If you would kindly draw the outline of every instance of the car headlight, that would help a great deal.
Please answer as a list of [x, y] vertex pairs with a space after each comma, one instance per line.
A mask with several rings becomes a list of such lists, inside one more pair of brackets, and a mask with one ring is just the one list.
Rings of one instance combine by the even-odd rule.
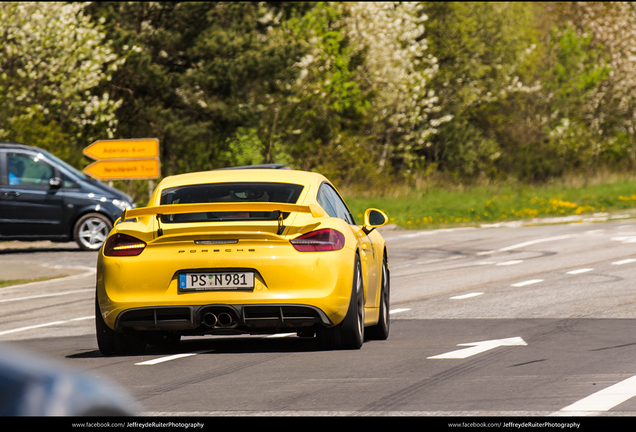
[[112, 202], [115, 206], [122, 210], [127, 210], [132, 208], [132, 205], [128, 202], [124, 200], [113, 199]]

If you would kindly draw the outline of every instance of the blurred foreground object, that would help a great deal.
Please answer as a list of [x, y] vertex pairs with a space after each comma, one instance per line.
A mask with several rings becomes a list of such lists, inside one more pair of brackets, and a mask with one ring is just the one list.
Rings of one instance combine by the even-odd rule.
[[5, 344], [0, 344], [0, 416], [129, 416], [137, 414], [136, 405], [128, 395], [120, 389], [108, 383], [80, 373], [75, 372], [59, 364], [11, 347]]

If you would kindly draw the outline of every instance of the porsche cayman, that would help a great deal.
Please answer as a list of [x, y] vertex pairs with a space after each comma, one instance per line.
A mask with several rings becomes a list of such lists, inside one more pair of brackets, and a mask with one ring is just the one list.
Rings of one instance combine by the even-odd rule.
[[106, 355], [141, 354], [148, 344], [176, 344], [183, 335], [296, 333], [300, 336], [316, 338], [321, 349], [359, 349], [366, 339], [387, 339], [389, 332], [390, 275], [386, 242], [376, 228], [387, 224], [387, 216], [378, 209], [367, 209], [361, 226], [357, 223], [334, 186], [322, 175], [305, 171], [270, 169], [236, 169], [184, 174], [165, 178], [156, 188], [147, 207], [125, 210], [111, 231], [98, 256], [95, 311], [97, 340], [100, 351]]

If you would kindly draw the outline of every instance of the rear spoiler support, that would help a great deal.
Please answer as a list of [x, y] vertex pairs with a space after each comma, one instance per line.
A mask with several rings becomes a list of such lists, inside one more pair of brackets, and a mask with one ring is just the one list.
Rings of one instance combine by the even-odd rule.
[[277, 235], [281, 235], [284, 231], [285, 227], [283, 224], [283, 212], [279, 210], [278, 213], [278, 226]]

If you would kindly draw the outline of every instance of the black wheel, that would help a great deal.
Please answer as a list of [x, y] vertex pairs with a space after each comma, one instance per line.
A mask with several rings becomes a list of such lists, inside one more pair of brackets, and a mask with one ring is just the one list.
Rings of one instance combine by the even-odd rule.
[[365, 318], [364, 303], [364, 294], [361, 267], [358, 255], [356, 255], [354, 266], [354, 276], [352, 286], [352, 292], [348, 311], [343, 321], [334, 327], [328, 328], [320, 327], [316, 333], [319, 346], [324, 349], [360, 349], [364, 341], [364, 322]]
[[119, 355], [125, 355], [140, 354], [145, 350], [146, 342], [142, 335], [133, 333], [122, 333], [114, 331], [104, 322], [98, 302], [96, 297], [95, 304], [95, 320], [97, 341], [99, 350], [106, 356]]
[[75, 241], [76, 241], [81, 249], [84, 250], [96, 251], [100, 249], [112, 228], [112, 224], [108, 218], [98, 213], [90, 213], [81, 217], [75, 224], [73, 233]]
[[366, 329], [365, 336], [370, 340], [385, 340], [389, 337], [390, 323], [389, 313], [390, 307], [390, 274], [388, 266], [388, 261], [385, 254], [383, 261], [382, 274], [382, 281], [380, 303], [379, 320], [377, 324]]

